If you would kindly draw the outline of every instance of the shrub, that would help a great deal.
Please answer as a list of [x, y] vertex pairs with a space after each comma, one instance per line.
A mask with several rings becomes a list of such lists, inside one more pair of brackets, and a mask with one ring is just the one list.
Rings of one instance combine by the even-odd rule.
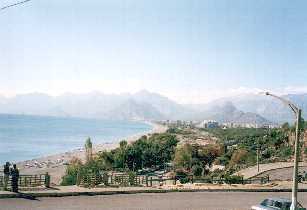
[[135, 184], [135, 179], [136, 175], [133, 171], [129, 171], [128, 174], [129, 178], [129, 182], [130, 186], [134, 186]]
[[61, 185], [64, 186], [76, 185], [77, 181], [77, 176], [70, 174], [68, 174], [63, 177], [62, 178]]
[[203, 171], [203, 168], [199, 165], [194, 165], [192, 168], [193, 175], [196, 176], [201, 176]]
[[192, 146], [190, 144], [186, 144], [182, 146], [176, 148], [174, 159], [174, 165], [177, 169], [178, 168], [190, 169], [190, 168], [192, 164]]
[[80, 159], [74, 158], [70, 161], [70, 165], [67, 166], [66, 173], [62, 178], [61, 185], [65, 186], [70, 185], [76, 185], [78, 181], [77, 178], [78, 178], [78, 174], [82, 166], [82, 163]]
[[235, 165], [240, 164], [245, 162], [248, 157], [248, 151], [245, 149], [239, 149], [237, 150], [233, 153], [230, 161], [230, 165]]
[[180, 183], [183, 184], [187, 183], [191, 180], [190, 179], [187, 172], [186, 172], [182, 170], [178, 170], [177, 172], [176, 170], [176, 179], [179, 179]]
[[262, 153], [262, 157], [266, 159], [267, 159], [271, 158], [274, 154], [274, 152], [272, 148], [269, 148], [265, 149]]
[[280, 157], [285, 158], [287, 158], [291, 156], [292, 155], [292, 151], [291, 147], [284, 147], [279, 150]]
[[238, 176], [234, 175], [233, 176], [231, 175], [227, 175], [223, 178], [225, 178], [225, 183], [230, 184], [242, 184], [243, 177], [242, 176]]

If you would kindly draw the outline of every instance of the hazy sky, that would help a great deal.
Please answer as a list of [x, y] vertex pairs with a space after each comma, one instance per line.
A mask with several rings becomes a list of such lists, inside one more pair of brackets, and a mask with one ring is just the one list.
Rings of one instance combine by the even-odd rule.
[[[260, 89], [270, 89], [277, 92], [307, 92], [307, 1], [255, 0], [214, 0], [210, 1], [176, 0], [33, 0], [23, 5], [0, 11], [0, 93], [7, 95], [37, 91], [52, 94], [60, 94], [66, 92], [87, 92], [96, 90], [108, 93], [131, 92], [145, 89], [163, 94], [184, 103], [203, 102], [217, 97], [252, 91], [256, 92]], [[8, 0], [0, 0], [0, 7], [18, 1]]]

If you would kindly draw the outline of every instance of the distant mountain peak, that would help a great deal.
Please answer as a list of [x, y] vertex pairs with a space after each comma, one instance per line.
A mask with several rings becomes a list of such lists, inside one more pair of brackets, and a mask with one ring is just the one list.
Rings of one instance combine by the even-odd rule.
[[219, 105], [219, 109], [223, 112], [233, 112], [237, 111], [237, 109], [231, 101], [227, 101], [223, 102], [223, 103]]
[[[144, 89], [133, 94], [105, 94], [97, 91], [89, 93], [79, 94], [66, 94], [55, 97], [42, 93], [34, 93], [17, 95], [9, 98], [1, 97], [0, 104], [1, 113], [61, 116], [86, 117], [95, 118], [112, 118], [117, 117], [123, 119], [133, 119], [180, 120], [200, 120], [211, 119], [223, 122], [227, 121], [236, 122], [258, 122], [262, 123], [271, 122], [277, 122], [282, 123], [286, 121], [293, 122], [293, 116], [290, 110], [285, 105], [278, 101], [269, 97], [247, 94], [239, 96], [220, 99], [207, 104], [190, 106], [188, 105], [182, 105], [175, 102], [164, 96]], [[307, 94], [290, 94], [285, 96], [303, 109], [303, 117], [307, 119]]]

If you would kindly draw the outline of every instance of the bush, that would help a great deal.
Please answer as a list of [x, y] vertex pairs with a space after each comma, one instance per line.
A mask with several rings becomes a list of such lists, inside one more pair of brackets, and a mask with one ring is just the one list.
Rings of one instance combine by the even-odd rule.
[[129, 182], [130, 186], [135, 186], [135, 180], [136, 174], [134, 172], [130, 171], [128, 173], [129, 178]]
[[238, 176], [234, 175], [233, 176], [231, 175], [227, 175], [223, 178], [225, 178], [225, 183], [228, 184], [242, 184], [243, 177], [242, 176]]
[[191, 180], [190, 179], [187, 172], [186, 172], [182, 170], [178, 170], [177, 172], [176, 170], [176, 179], [179, 179], [180, 183], [183, 184], [187, 183]]
[[262, 157], [266, 159], [267, 159], [271, 158], [274, 154], [274, 151], [270, 148], [265, 149], [262, 153]]
[[175, 155], [173, 160], [175, 168], [180, 168], [187, 169], [189, 170], [192, 164], [192, 147], [190, 144], [186, 144], [176, 148]]
[[292, 155], [292, 151], [291, 147], [284, 147], [279, 150], [280, 157], [285, 158], [287, 158], [291, 156]]
[[247, 158], [248, 158], [249, 155], [247, 150], [245, 149], [239, 149], [237, 150], [233, 153], [231, 157], [230, 164], [231, 166], [240, 164], [245, 163]]
[[196, 176], [201, 176], [203, 171], [203, 168], [199, 165], [195, 165], [192, 167], [193, 175]]
[[70, 165], [67, 166], [66, 173], [62, 178], [61, 185], [65, 186], [72, 185], [76, 185], [78, 180], [77, 179], [78, 174], [82, 166], [81, 160], [76, 158], [74, 158], [70, 161]]
[[61, 185], [64, 186], [76, 185], [77, 181], [77, 176], [76, 176], [69, 174], [70, 175], [66, 175], [62, 178]]

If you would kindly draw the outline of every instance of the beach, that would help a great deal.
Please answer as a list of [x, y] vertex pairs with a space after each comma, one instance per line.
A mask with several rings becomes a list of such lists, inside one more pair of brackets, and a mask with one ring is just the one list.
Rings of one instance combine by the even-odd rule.
[[[65, 174], [65, 170], [71, 159], [75, 157], [81, 159], [83, 162], [85, 159], [85, 155], [84, 148], [80, 148], [58, 154], [45, 156], [38, 158], [33, 159], [19, 162], [17, 165], [20, 171], [20, 174], [44, 174], [48, 172], [49, 175], [51, 175], [51, 184], [56, 185], [60, 184], [62, 176]], [[167, 127], [162, 125], [150, 122], [145, 122], [150, 124], [153, 128], [149, 131], [140, 133], [121, 139], [115, 140], [114, 142], [110, 142], [101, 144], [96, 144], [93, 141], [93, 152], [96, 153], [100, 151], [114, 149], [118, 147], [121, 140], [125, 140], [129, 143], [133, 142], [139, 138], [144, 135], [150, 135], [154, 133], [162, 133], [166, 131]]]

